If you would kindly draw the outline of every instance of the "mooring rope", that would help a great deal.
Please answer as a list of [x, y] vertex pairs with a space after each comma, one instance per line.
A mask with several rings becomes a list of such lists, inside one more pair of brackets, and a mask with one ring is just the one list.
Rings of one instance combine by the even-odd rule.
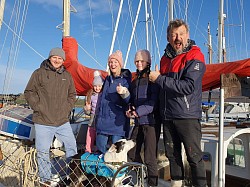
[[30, 150], [25, 152], [24, 154], [20, 155], [18, 159], [17, 158], [18, 163], [17, 163], [19, 167], [18, 166], [19, 170], [23, 172], [23, 180], [22, 182], [23, 186], [35, 186], [35, 182], [39, 181], [38, 180], [38, 167], [36, 159], [36, 149], [34, 148], [30, 148]]

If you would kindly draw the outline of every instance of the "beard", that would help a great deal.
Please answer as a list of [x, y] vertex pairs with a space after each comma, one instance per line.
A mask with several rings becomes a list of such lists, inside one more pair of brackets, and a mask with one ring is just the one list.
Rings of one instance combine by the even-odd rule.
[[184, 45], [181, 41], [177, 40], [176, 42], [175, 40], [175, 44], [181, 45], [182, 47], [178, 49], [175, 49], [176, 54], [178, 55], [184, 52], [184, 51], [188, 46], [188, 42]]

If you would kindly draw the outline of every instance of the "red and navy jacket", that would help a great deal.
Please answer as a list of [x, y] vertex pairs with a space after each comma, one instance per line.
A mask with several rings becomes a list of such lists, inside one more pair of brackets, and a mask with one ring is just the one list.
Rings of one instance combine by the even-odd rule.
[[185, 49], [183, 53], [176, 55], [170, 44], [168, 44], [165, 50], [165, 53], [162, 57], [160, 63], [160, 71], [161, 75], [156, 79], [156, 83], [160, 86], [160, 109], [163, 120], [174, 119], [200, 119], [202, 116], [202, 111], [201, 107], [202, 99], [202, 78], [205, 72], [206, 67], [204, 57], [199, 47], [195, 45], [194, 41], [190, 41], [189, 46]]

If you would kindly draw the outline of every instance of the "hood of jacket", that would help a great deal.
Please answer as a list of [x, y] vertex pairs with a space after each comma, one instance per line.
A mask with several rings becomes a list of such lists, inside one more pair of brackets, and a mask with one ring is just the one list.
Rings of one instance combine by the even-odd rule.
[[42, 68], [46, 68], [44, 69], [54, 71], [60, 74], [64, 72], [65, 71], [65, 67], [63, 65], [59, 68], [61, 69], [56, 70], [52, 64], [51, 63], [49, 59], [47, 59], [43, 61], [40, 66]]

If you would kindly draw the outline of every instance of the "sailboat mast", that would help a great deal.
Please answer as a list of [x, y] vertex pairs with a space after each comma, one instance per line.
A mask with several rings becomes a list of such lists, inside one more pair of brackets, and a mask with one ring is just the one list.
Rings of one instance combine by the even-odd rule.
[[[111, 55], [113, 51], [115, 41], [117, 33], [118, 25], [119, 25], [120, 17], [123, 5], [123, 0], [121, 0], [120, 3], [118, 14], [115, 27], [112, 40], [111, 46], [110, 50], [109, 55]], [[108, 65], [107, 63], [106, 71], [110, 70], [109, 69]]]
[[222, 44], [223, 40], [222, 42], [223, 34], [222, 34], [223, 32], [223, 27], [224, 19], [223, 15], [224, 17], [223, 12], [224, 4], [224, 0], [220, 0], [219, 11], [219, 22], [218, 37], [218, 62], [221, 63], [222, 63]]
[[224, 27], [225, 29], [224, 24], [224, 20], [226, 17], [225, 13], [224, 15], [223, 13], [223, 20], [222, 24], [223, 22], [222, 27], [222, 58], [223, 62], [226, 62], [226, 41], [225, 34], [224, 29], [225, 31]]
[[70, 0], [63, 0], [63, 37], [71, 36], [70, 35]]
[[208, 50], [209, 60], [209, 64], [212, 64], [212, 37], [210, 31], [210, 21], [208, 24]]
[[168, 3], [168, 9], [169, 13], [168, 16], [168, 20], [169, 22], [172, 21], [174, 16], [173, 15], [173, 14], [174, 0], [169, 0]]
[[149, 50], [149, 37], [148, 24], [148, 20], [149, 16], [147, 6], [148, 2], [147, 4], [147, 0], [145, 0], [145, 15], [146, 21], [145, 21], [146, 35], [146, 49]]
[[[218, 171], [218, 187], [224, 187], [225, 185], [225, 159], [223, 149], [224, 151], [224, 89], [221, 85], [220, 92], [220, 103], [219, 122], [219, 146]], [[222, 63], [222, 44], [223, 34], [224, 16], [223, 12], [224, 6], [224, 0], [220, 0], [219, 9], [220, 9], [219, 14], [219, 20], [218, 47], [218, 62], [221, 63]]]
[[4, 10], [5, 4], [5, 0], [1, 0], [0, 5], [0, 29], [1, 29], [3, 18]]

